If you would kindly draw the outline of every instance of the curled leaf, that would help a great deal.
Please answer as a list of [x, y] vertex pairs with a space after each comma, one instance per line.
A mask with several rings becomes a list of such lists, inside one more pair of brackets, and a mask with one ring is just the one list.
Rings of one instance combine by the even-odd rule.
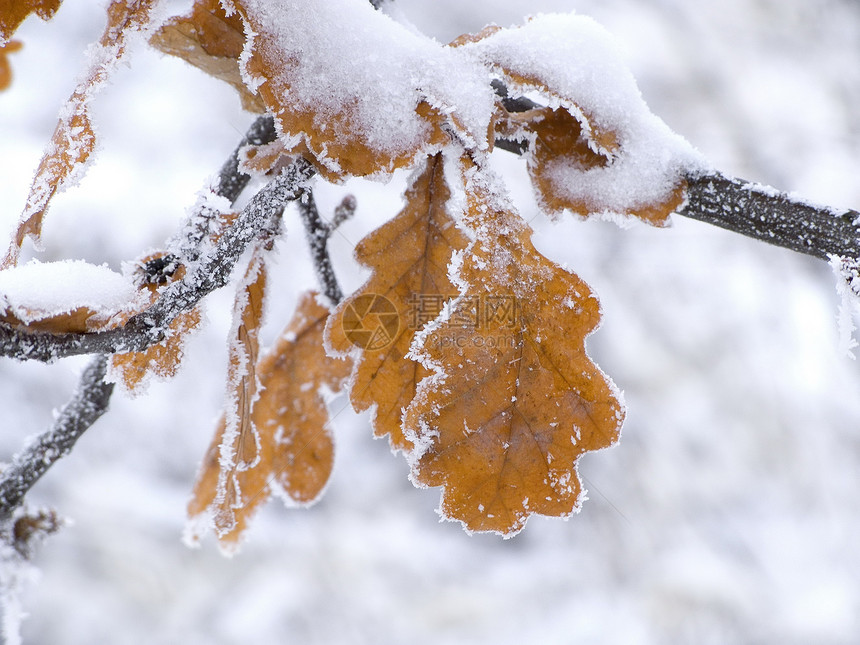
[[107, 81], [111, 72], [125, 55], [129, 37], [145, 30], [150, 26], [150, 14], [157, 0], [113, 0], [107, 9], [107, 24], [97, 47], [92, 51], [90, 68], [79, 83], [63, 109], [50, 143], [36, 172], [25, 207], [9, 248], [0, 268], [7, 267], [17, 263], [21, 246], [27, 237], [39, 244], [43, 219], [53, 196], [78, 180], [95, 147], [96, 138], [89, 111], [89, 105], [93, 96]]
[[[704, 165], [696, 152], [648, 110], [630, 73], [607, 33], [589, 18], [575, 15], [540, 15], [517, 28], [490, 31], [480, 38], [467, 39], [461, 47], [479, 57], [504, 83], [511, 98], [533, 97], [544, 106], [521, 113], [503, 114], [499, 126], [503, 133], [527, 142], [528, 167], [539, 203], [551, 214], [567, 210], [583, 215], [633, 216], [655, 225], [666, 225], [669, 215], [685, 200], [685, 174]], [[559, 59], [570, 63], [559, 65]]]

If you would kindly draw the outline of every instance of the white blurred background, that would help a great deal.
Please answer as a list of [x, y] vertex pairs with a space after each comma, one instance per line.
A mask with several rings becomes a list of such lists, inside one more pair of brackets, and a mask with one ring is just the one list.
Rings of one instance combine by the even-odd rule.
[[[547, 221], [534, 210], [521, 161], [499, 152], [498, 162], [541, 250], [586, 278], [602, 299], [605, 325], [588, 340], [592, 355], [625, 393], [629, 415], [618, 447], [584, 457], [579, 465], [591, 498], [569, 522], [535, 517], [515, 539], [465, 535], [458, 524], [437, 522], [437, 490], [415, 490], [406, 480], [407, 467], [340, 398], [332, 402], [338, 451], [335, 472], [324, 499], [310, 510], [287, 510], [274, 501], [255, 520], [241, 554], [226, 560], [210, 538], [198, 551], [183, 546], [184, 507], [223, 397], [230, 292], [218, 292], [209, 299], [207, 326], [193, 338], [182, 373], [134, 400], [115, 395], [110, 411], [31, 492], [30, 504], [54, 506], [70, 523], [41, 547], [35, 560], [41, 577], [26, 588], [25, 643], [269, 643], [402, 645], [553, 643], [854, 643], [860, 627], [860, 367], [839, 349], [834, 280], [826, 264], [682, 218], [663, 231], [636, 224], [625, 231], [605, 222]], [[840, 207], [860, 207], [860, 3], [844, 0], [727, 0], [719, 3], [678, 0], [395, 0], [414, 24], [443, 42], [492, 21], [504, 26], [522, 21], [524, 11], [575, 11], [596, 18], [617, 38], [651, 108], [723, 171]], [[81, 186], [58, 196], [46, 220], [44, 259], [81, 258], [118, 267], [164, 241], [251, 122], [230, 89], [179, 61], [141, 50], [94, 102], [101, 151]], [[56, 114], [84, 67], [83, 48], [102, 33], [103, 4], [89, 0], [66, 0], [52, 23], [29, 19], [18, 33], [26, 48], [11, 57], [16, 82], [0, 96], [0, 221], [10, 231], [25, 201], [30, 179], [56, 122]], [[74, 387], [83, 360], [65, 360], [50, 366], [0, 361], [0, 459], [9, 459], [30, 435], [45, 428]], [[331, 209], [348, 190], [357, 194], [359, 210], [332, 243], [342, 282], [350, 290], [364, 281], [351, 259], [351, 244], [400, 209], [403, 175], [384, 185], [353, 181], [347, 187], [318, 187], [320, 206]], [[299, 220], [289, 213], [265, 333], [270, 341], [287, 321], [299, 292], [314, 285]]]

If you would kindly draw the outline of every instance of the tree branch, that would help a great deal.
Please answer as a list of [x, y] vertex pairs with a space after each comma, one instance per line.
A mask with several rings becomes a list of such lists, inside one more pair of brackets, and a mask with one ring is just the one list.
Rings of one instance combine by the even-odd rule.
[[13, 458], [13, 462], [0, 473], [0, 525], [9, 520], [15, 508], [21, 504], [26, 493], [54, 463], [69, 453], [77, 440], [107, 409], [114, 384], [104, 382], [108, 357], [101, 355], [94, 358], [85, 369], [73, 397], [62, 410], [51, 428], [38, 437], [34, 442]]
[[100, 332], [54, 334], [26, 332], [6, 324], [0, 324], [0, 354], [21, 359], [50, 362], [61, 357], [85, 354], [107, 354], [119, 352], [141, 351], [163, 339], [170, 324], [179, 314], [193, 307], [204, 297], [227, 283], [233, 268], [249, 244], [255, 239], [278, 229], [282, 210], [285, 204], [298, 198], [305, 184], [316, 172], [309, 163], [299, 158], [255, 195], [230, 227], [226, 229], [213, 246], [200, 253], [198, 260], [188, 266], [185, 277], [167, 288], [150, 308], [130, 318], [124, 326]]
[[680, 215], [708, 223], [768, 243], [826, 260], [833, 256], [860, 258], [860, 213], [853, 211], [840, 211], [810, 204], [765, 186], [753, 184], [717, 173], [688, 177], [687, 203], [677, 211]]
[[335, 210], [334, 217], [331, 223], [324, 222], [320, 215], [311, 190], [306, 188], [298, 201], [299, 211], [305, 227], [306, 235], [317, 277], [324, 294], [333, 305], [338, 304], [344, 297], [336, 277], [328, 250], [328, 241], [331, 235], [339, 224], [351, 217], [355, 210], [355, 198], [349, 194]]

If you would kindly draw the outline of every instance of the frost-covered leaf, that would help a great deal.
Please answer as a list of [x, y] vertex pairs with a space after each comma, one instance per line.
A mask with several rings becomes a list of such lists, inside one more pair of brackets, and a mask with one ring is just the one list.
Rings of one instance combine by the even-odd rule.
[[82, 332], [102, 330], [122, 323], [129, 313], [140, 306], [140, 295], [130, 280], [104, 266], [98, 266], [81, 261], [42, 262], [32, 261], [25, 264], [0, 271], [0, 320], [28, 331], [45, 331], [55, 333]]
[[441, 513], [447, 518], [461, 521], [469, 531], [494, 531], [510, 536], [521, 529], [531, 513], [564, 517], [578, 509], [583, 495], [575, 464], [584, 452], [611, 446], [617, 439], [624, 413], [614, 386], [586, 354], [584, 340], [600, 321], [599, 303], [584, 282], [542, 256], [530, 243], [531, 230], [518, 218], [493, 177], [473, 166], [464, 172], [467, 203], [462, 222], [474, 232], [475, 239], [453, 268], [462, 295], [415, 339], [413, 353], [435, 373], [422, 382], [404, 417], [404, 430], [416, 447], [410, 458], [414, 483], [425, 486], [443, 486]]
[[703, 167], [703, 162], [687, 143], [648, 110], [630, 73], [607, 33], [590, 18], [576, 15], [547, 14], [538, 16], [518, 28], [485, 31], [480, 38], [463, 39], [462, 49], [480, 58], [505, 84], [511, 97], [537, 98], [546, 107], [514, 115], [501, 127], [529, 142], [527, 158], [538, 201], [551, 214], [567, 209], [582, 215], [597, 213], [612, 216], [635, 216], [653, 224], [664, 224], [669, 214], [684, 200], [684, 174]]
[[218, 0], [197, 0], [188, 15], [173, 18], [163, 25], [150, 39], [150, 44], [164, 53], [179, 57], [210, 75], [228, 83], [238, 91], [244, 109], [261, 114], [265, 109], [259, 97], [249, 92], [242, 79], [239, 67], [239, 59], [245, 43], [244, 27], [237, 13], [227, 16]]
[[11, 66], [8, 59], [9, 54], [20, 50], [22, 46], [21, 41], [11, 41], [4, 45], [0, 45], [0, 92], [10, 87], [12, 80], [12, 73]]
[[72, 185], [79, 179], [95, 147], [96, 139], [90, 115], [89, 105], [92, 98], [108, 80], [110, 73], [124, 56], [130, 38], [139, 33], [144, 35], [150, 24], [150, 13], [159, 0], [113, 0], [107, 9], [107, 23], [99, 44], [90, 51], [90, 67], [63, 108], [51, 141], [36, 172], [25, 207], [6, 256], [0, 266], [5, 267], [16, 263], [24, 240], [28, 237], [39, 243], [44, 215], [55, 193]]
[[249, 88], [255, 89], [278, 122], [287, 148], [309, 155], [321, 173], [330, 180], [387, 173], [406, 165], [450, 141], [446, 128], [478, 149], [488, 149], [487, 134], [494, 103], [486, 71], [460, 52], [419, 35], [396, 22], [366, 2], [351, 0], [286, 0], [274, 3], [263, 0], [237, 0], [234, 4], [246, 23], [248, 44], [242, 58], [244, 79]]
[[50, 20], [59, 8], [62, 0], [0, 0], [0, 45], [4, 44], [12, 36], [19, 26], [33, 12], [43, 20]]
[[415, 332], [437, 316], [443, 303], [458, 292], [448, 279], [447, 270], [453, 252], [467, 247], [468, 239], [457, 227], [447, 211], [450, 191], [445, 181], [442, 156], [437, 154], [416, 172], [405, 196], [406, 206], [396, 217], [363, 239], [356, 248], [355, 255], [359, 262], [374, 270], [368, 282], [340, 305], [332, 316], [327, 329], [328, 340], [335, 352], [357, 354], [355, 372], [350, 389], [350, 400], [357, 411], [374, 408], [373, 424], [377, 437], [388, 435], [393, 449], [409, 450], [412, 446], [401, 430], [401, 412], [412, 400], [418, 383], [430, 373], [422, 366], [406, 357]]
[[266, 279], [266, 273], [262, 250], [258, 246], [251, 260], [243, 280], [238, 286], [234, 307], [234, 322], [228, 349], [228, 377], [225, 411], [196, 483], [194, 495], [189, 507], [189, 514], [194, 517], [206, 510], [211, 514], [216, 534], [220, 537], [241, 529], [241, 518], [251, 498], [244, 496], [243, 480], [257, 476], [253, 471], [261, 462], [261, 438], [250, 413], [258, 390], [256, 370], [259, 349], [258, 331], [262, 316]]
[[[260, 461], [254, 468], [233, 471], [232, 522], [225, 525], [219, 521], [220, 490], [219, 479], [223, 478], [223, 463], [220, 459], [225, 424], [223, 419], [201, 467], [188, 511], [195, 524], [213, 514], [220, 545], [228, 552], [234, 551], [253, 514], [275, 492], [291, 504], [306, 505], [314, 502], [323, 491], [331, 472], [334, 449], [329, 429], [325, 399], [326, 391], [339, 391], [351, 370], [351, 362], [325, 356], [321, 337], [329, 312], [317, 303], [316, 294], [308, 293], [302, 299], [292, 320], [271, 349], [261, 360], [256, 371], [259, 378], [259, 398], [253, 403], [251, 417], [260, 437]], [[191, 526], [192, 539], [198, 539], [201, 526]]]

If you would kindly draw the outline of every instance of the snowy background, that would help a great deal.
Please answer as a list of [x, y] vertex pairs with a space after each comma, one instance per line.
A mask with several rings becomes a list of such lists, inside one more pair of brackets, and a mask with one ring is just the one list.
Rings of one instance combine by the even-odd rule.
[[[620, 445], [580, 461], [590, 500], [570, 522], [534, 518], [514, 540], [465, 535], [457, 524], [437, 522], [438, 490], [415, 490], [406, 479], [407, 468], [339, 398], [332, 402], [338, 451], [333, 479], [323, 500], [310, 510], [287, 510], [274, 501], [256, 518], [241, 554], [226, 560], [211, 539], [194, 551], [181, 544], [185, 505], [223, 397], [230, 294], [225, 290], [209, 297], [207, 326], [193, 338], [182, 373], [136, 400], [115, 396], [109, 413], [84, 436], [71, 457], [53, 468], [28, 498], [31, 504], [54, 506], [71, 524], [44, 543], [35, 560], [41, 575], [25, 592], [25, 643], [266, 643], [410, 645], [492, 643], [851, 643], [860, 629], [860, 367], [839, 349], [834, 281], [825, 264], [678, 217], [669, 230], [568, 220], [553, 224], [535, 212], [521, 162], [501, 152], [498, 161], [542, 251], [582, 275], [602, 297], [605, 325], [588, 340], [593, 357], [624, 391], [629, 412]], [[732, 0], [700, 4], [682, 0], [531, 0], [528, 11], [575, 11], [595, 17], [619, 40], [650, 108], [724, 171], [839, 207], [860, 206], [860, 5], [846, 0]], [[94, 103], [102, 151], [81, 186], [58, 197], [46, 222], [44, 259], [80, 258], [114, 267], [162, 244], [252, 120], [229, 88], [178, 61], [140, 50]], [[26, 49], [11, 58], [16, 83], [0, 96], [0, 213], [3, 230], [11, 230], [61, 105], [84, 66], [83, 48], [102, 33], [102, 2], [67, 0], [52, 23], [28, 20], [18, 34]], [[84, 361], [68, 360], [48, 366], [0, 360], [0, 459], [9, 459], [30, 435], [46, 427], [72, 390]], [[332, 208], [348, 189], [358, 196], [359, 213], [334, 239], [337, 268], [347, 290], [364, 279], [351, 262], [351, 245], [401, 207], [402, 175], [387, 185], [360, 182], [317, 190], [322, 209]], [[492, 22], [504, 25], [521, 22], [524, 3], [513, 0], [396, 0], [415, 24], [442, 41]], [[314, 284], [297, 217], [289, 213], [265, 333], [269, 341], [288, 320], [298, 292]]]

